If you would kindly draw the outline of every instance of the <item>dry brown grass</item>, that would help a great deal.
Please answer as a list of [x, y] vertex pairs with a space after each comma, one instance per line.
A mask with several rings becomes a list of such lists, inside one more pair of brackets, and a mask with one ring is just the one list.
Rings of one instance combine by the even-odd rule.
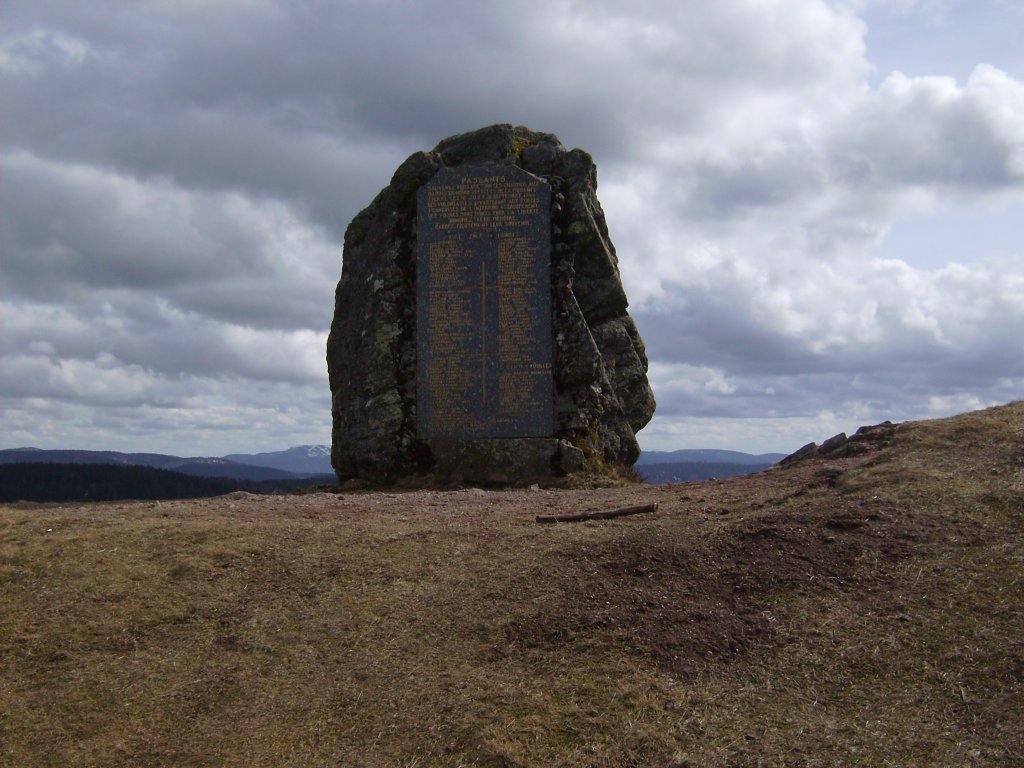
[[[1024, 752], [1024, 402], [948, 420], [901, 425], [892, 446], [856, 458], [806, 464], [723, 482], [563, 491], [459, 491], [258, 497], [240, 494], [215, 500], [70, 506], [0, 506], [0, 764], [14, 766], [754, 766], [1021, 765]], [[657, 502], [657, 514], [581, 524], [537, 525], [533, 516]]]

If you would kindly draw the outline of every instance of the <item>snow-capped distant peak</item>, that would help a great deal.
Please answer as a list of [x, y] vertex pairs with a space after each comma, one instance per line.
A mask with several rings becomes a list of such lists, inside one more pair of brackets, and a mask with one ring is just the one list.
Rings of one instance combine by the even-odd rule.
[[330, 446], [322, 445], [296, 445], [278, 453], [283, 454], [302, 454], [310, 458], [317, 458], [330, 457], [331, 450]]

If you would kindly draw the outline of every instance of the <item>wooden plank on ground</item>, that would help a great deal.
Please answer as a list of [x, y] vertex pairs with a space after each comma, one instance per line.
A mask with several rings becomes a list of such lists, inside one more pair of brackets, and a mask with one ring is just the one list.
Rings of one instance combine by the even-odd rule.
[[657, 503], [648, 504], [611, 510], [573, 514], [544, 516], [540, 515], [536, 517], [536, 522], [541, 523], [572, 522], [592, 520], [600, 520], [654, 512], [658, 507]]

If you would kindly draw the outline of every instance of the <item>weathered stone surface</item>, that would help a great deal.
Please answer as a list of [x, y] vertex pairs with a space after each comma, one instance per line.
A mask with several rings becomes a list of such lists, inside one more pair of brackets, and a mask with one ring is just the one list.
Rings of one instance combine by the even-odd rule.
[[845, 432], [842, 432], [824, 441], [818, 449], [818, 453], [822, 455], [828, 455], [835, 451], [837, 451], [847, 444], [848, 438]]
[[812, 442], [803, 446], [796, 451], [780, 460], [778, 463], [781, 466], [788, 466], [807, 459], [817, 457], [819, 449], [819, 444]]
[[[634, 434], [651, 420], [656, 403], [648, 383], [646, 351], [628, 311], [615, 252], [596, 193], [597, 173], [591, 156], [579, 149], [567, 150], [555, 136], [508, 125], [497, 125], [445, 139], [429, 152], [415, 152], [396, 170], [391, 182], [351, 223], [346, 231], [342, 275], [336, 290], [335, 312], [327, 348], [333, 419], [332, 463], [340, 479], [361, 478], [384, 484], [412, 475], [461, 477], [463, 482], [506, 484], [538, 482], [586, 469], [600, 471], [632, 465], [640, 452]], [[518, 440], [426, 441], [416, 437], [416, 192], [443, 167], [489, 164], [516, 166], [546, 182], [551, 188], [551, 289], [555, 431], [553, 439]]]

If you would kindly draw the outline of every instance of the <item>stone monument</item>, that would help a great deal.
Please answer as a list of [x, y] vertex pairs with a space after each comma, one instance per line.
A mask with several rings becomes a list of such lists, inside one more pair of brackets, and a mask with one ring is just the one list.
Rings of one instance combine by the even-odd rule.
[[632, 465], [640, 452], [634, 434], [650, 421], [654, 408], [644, 348], [627, 308], [615, 254], [596, 192], [596, 167], [583, 150], [567, 150], [554, 135], [499, 124], [446, 139], [431, 151], [414, 153], [396, 171], [391, 182], [348, 226], [327, 351], [333, 415], [332, 463], [341, 482], [358, 478], [373, 484], [414, 483], [503, 485], [546, 484], [580, 472], [611, 476]]

